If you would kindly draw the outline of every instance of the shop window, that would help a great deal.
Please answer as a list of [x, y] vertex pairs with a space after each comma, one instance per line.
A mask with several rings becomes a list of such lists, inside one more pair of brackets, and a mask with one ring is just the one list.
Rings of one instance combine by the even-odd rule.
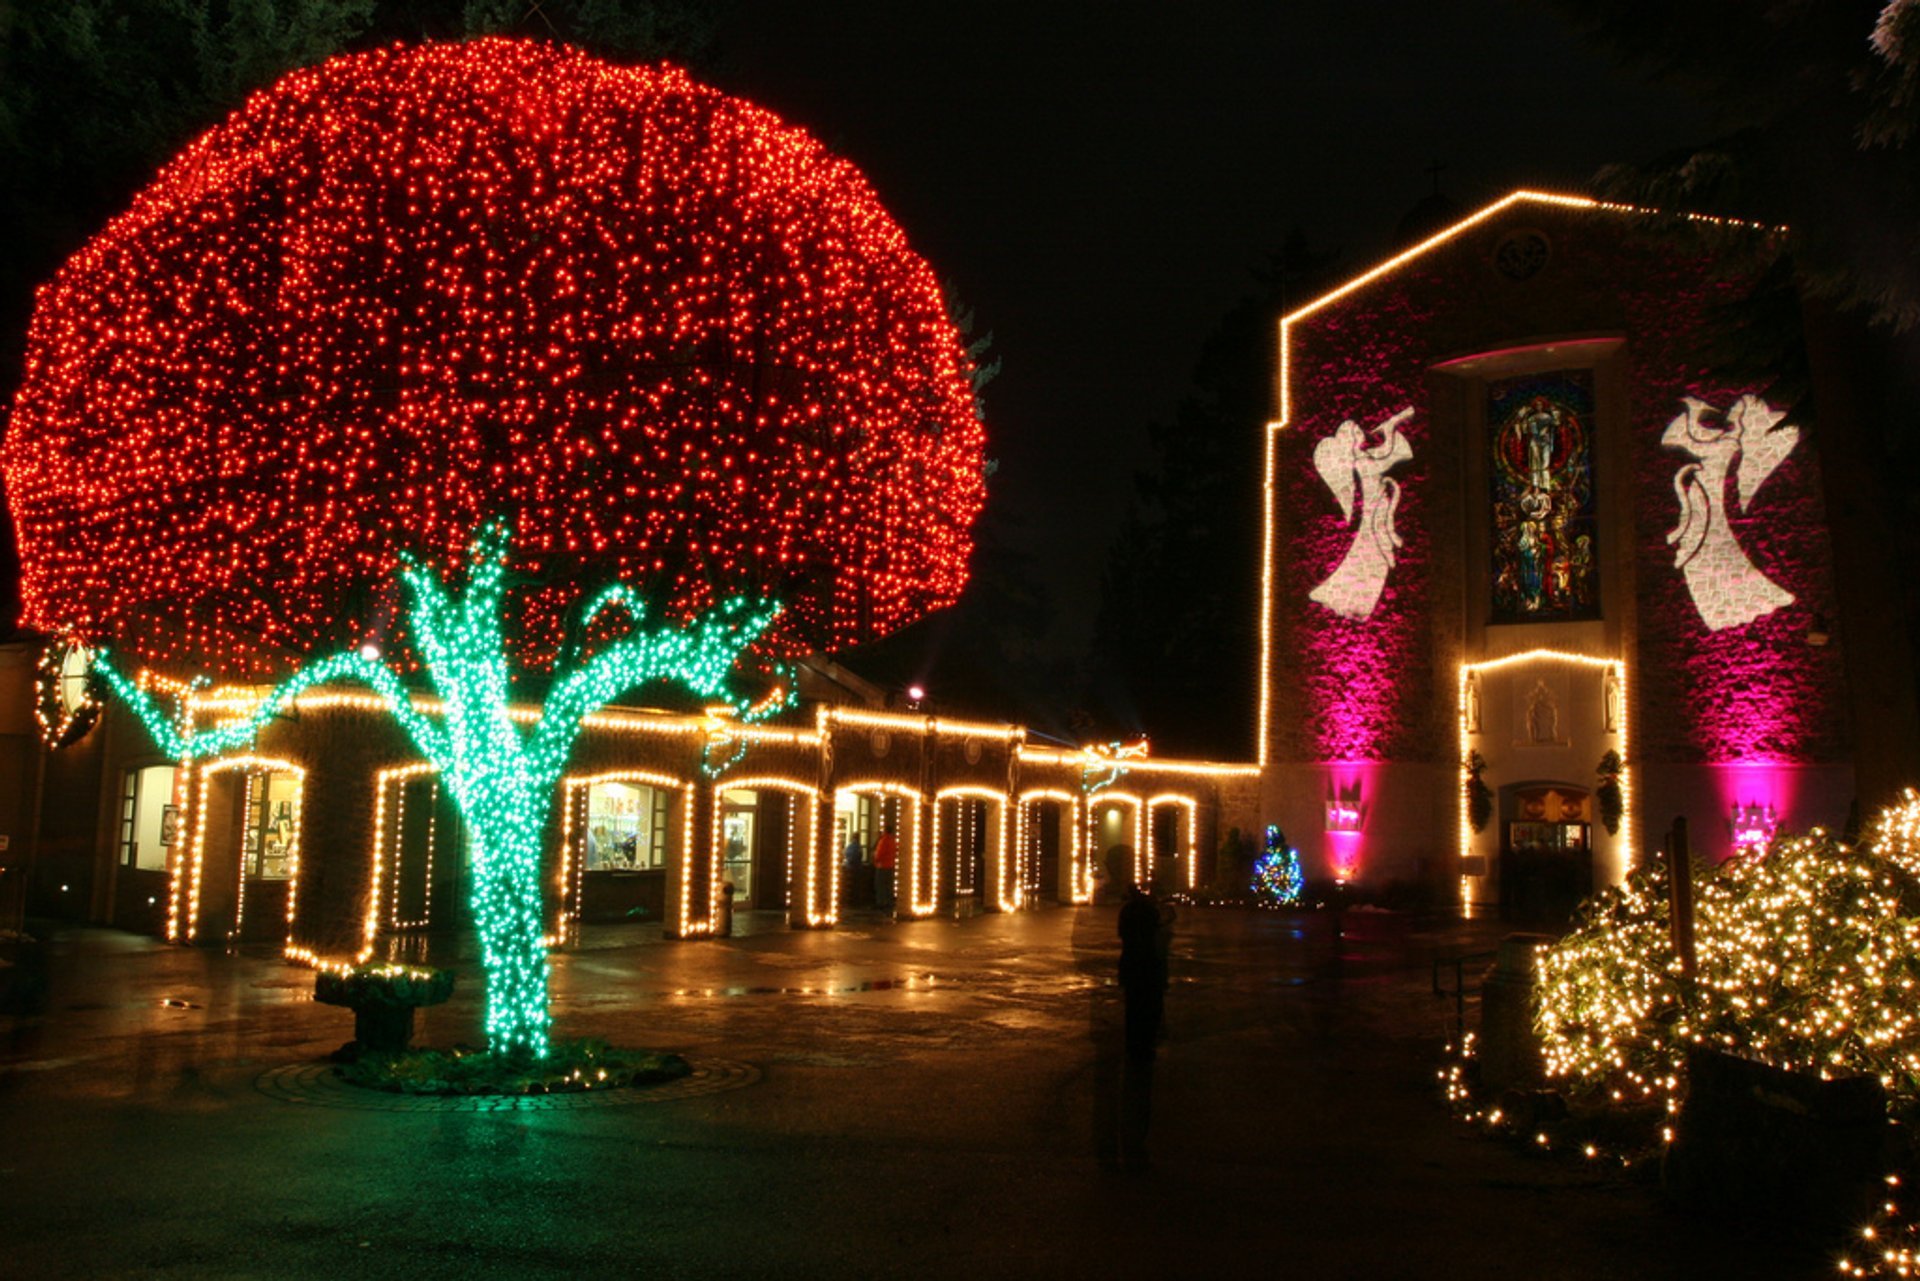
[[299, 776], [290, 772], [251, 772], [247, 775], [243, 835], [243, 863], [245, 876], [265, 880], [285, 880], [293, 875], [300, 815], [301, 783]]
[[588, 872], [665, 869], [667, 862], [671, 790], [621, 781], [604, 781], [589, 785], [587, 801], [587, 852], [585, 868]]
[[169, 764], [126, 771], [120, 825], [120, 860], [123, 865], [140, 870], [165, 871], [170, 851], [179, 836], [179, 811], [173, 796], [176, 769]]
[[751, 903], [754, 890], [753, 879], [753, 857], [756, 841], [758, 794], [755, 790], [736, 790], [723, 793], [722, 824], [724, 878], [735, 886], [736, 902]]

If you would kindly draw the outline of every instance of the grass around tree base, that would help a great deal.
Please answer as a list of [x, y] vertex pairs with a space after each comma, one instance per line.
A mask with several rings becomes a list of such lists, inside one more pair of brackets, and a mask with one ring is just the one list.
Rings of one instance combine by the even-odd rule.
[[655, 1085], [685, 1077], [693, 1070], [685, 1059], [675, 1054], [611, 1047], [601, 1040], [555, 1042], [548, 1057], [537, 1060], [520, 1053], [497, 1055], [487, 1050], [459, 1047], [448, 1050], [417, 1049], [395, 1054], [369, 1054], [337, 1070], [347, 1082], [361, 1087], [395, 1093], [426, 1095], [532, 1095]]

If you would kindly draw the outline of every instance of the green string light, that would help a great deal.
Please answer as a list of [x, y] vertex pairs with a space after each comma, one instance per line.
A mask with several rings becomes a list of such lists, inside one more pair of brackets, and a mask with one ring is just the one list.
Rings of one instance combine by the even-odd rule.
[[199, 732], [185, 716], [170, 716], [145, 689], [100, 655], [96, 666], [113, 691], [132, 707], [162, 750], [182, 763], [222, 755], [250, 744], [263, 726], [286, 711], [304, 691], [325, 684], [356, 680], [375, 691], [424, 757], [437, 767], [467, 824], [475, 873], [471, 900], [487, 975], [487, 1032], [491, 1049], [547, 1057], [549, 968], [542, 928], [541, 841], [562, 774], [585, 721], [625, 691], [656, 680], [675, 680], [697, 695], [723, 703], [742, 721], [762, 720], [792, 705], [795, 685], [784, 670], [781, 696], [754, 705], [732, 691], [728, 679], [741, 653], [774, 621], [779, 605], [731, 598], [682, 629], [645, 627], [646, 603], [622, 584], [607, 588], [584, 609], [583, 627], [616, 603], [629, 613], [629, 630], [588, 656], [576, 654], [569, 670], [558, 665], [538, 721], [524, 727], [510, 715], [511, 680], [501, 619], [509, 535], [505, 524], [491, 521], [476, 532], [463, 593], [414, 560], [405, 559], [399, 575], [408, 593], [410, 636], [443, 706], [437, 721], [415, 710], [409, 691], [394, 670], [358, 652], [341, 652], [317, 661], [286, 679], [247, 717]]

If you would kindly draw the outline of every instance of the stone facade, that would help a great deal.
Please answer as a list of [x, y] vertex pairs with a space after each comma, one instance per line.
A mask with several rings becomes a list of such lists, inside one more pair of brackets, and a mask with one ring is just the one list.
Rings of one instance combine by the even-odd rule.
[[[1638, 212], [1523, 193], [1494, 204], [1283, 320], [1280, 412], [1270, 429], [1270, 564], [1263, 807], [1283, 823], [1313, 870], [1367, 880], [1422, 880], [1494, 900], [1519, 822], [1580, 825], [1596, 883], [1617, 879], [1676, 814], [1688, 814], [1710, 850], [1731, 852], [1733, 806], [1754, 807], [1784, 827], [1843, 822], [1853, 792], [1840, 649], [1808, 642], [1834, 610], [1819, 465], [1810, 424], [1769, 400], [1766, 380], [1718, 360], [1707, 323], [1766, 266], [1767, 232], [1751, 228], [1750, 262], [1737, 266], [1640, 234]], [[1493, 467], [1514, 471], [1522, 446], [1495, 434], [1490, 399], [1506, 387], [1555, 378], [1591, 392], [1591, 409], [1577, 436], [1541, 437], [1540, 466], [1585, 447], [1596, 522], [1576, 567], [1598, 577], [1587, 605], [1513, 619], [1494, 609]], [[1611, 834], [1593, 807], [1606, 751], [1625, 757], [1628, 821]], [[1484, 758], [1494, 818], [1477, 834], [1464, 822], [1463, 748]], [[1343, 592], [1390, 559], [1376, 602]], [[1476, 719], [1461, 724], [1469, 692]]]

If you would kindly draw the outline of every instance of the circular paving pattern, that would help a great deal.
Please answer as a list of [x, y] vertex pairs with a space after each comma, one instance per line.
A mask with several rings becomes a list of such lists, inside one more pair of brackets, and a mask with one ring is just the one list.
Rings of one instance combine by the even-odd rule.
[[689, 1059], [693, 1070], [689, 1076], [656, 1085], [524, 1096], [465, 1095], [461, 1096], [410, 1095], [373, 1090], [352, 1085], [337, 1075], [331, 1063], [294, 1064], [268, 1070], [255, 1080], [258, 1091], [285, 1102], [327, 1107], [400, 1112], [496, 1112], [579, 1109], [660, 1102], [739, 1089], [760, 1081], [760, 1070], [749, 1064], [721, 1059]]

